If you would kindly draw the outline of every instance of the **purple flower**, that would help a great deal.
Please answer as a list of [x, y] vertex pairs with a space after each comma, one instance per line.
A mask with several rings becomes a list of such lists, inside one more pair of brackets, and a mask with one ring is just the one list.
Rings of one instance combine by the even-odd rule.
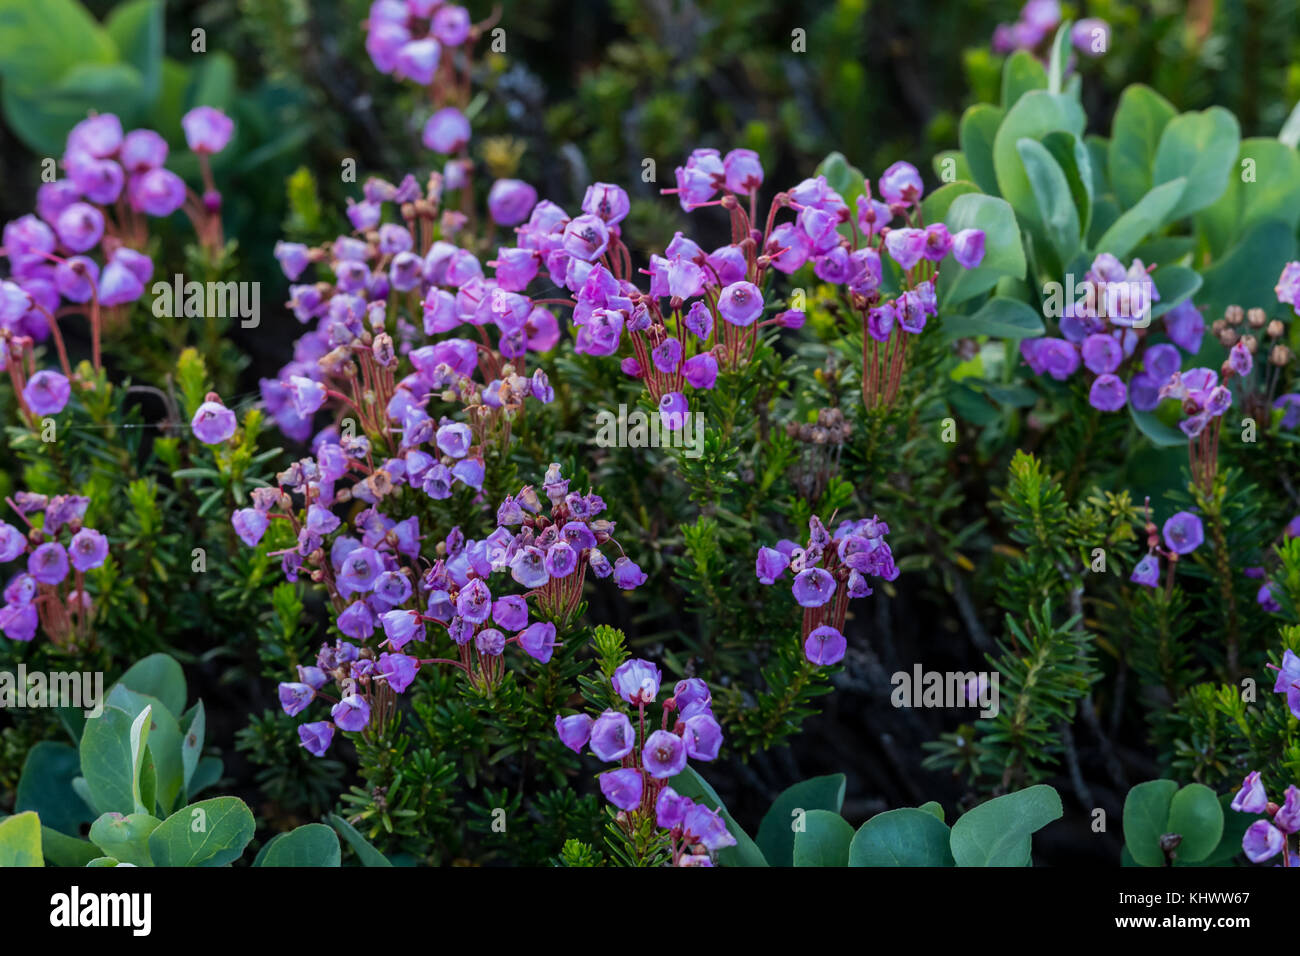
[[819, 666], [829, 666], [837, 663], [844, 658], [847, 647], [846, 639], [837, 629], [829, 625], [822, 625], [811, 631], [804, 644], [805, 656], [810, 662]]
[[918, 170], [908, 162], [899, 161], [890, 166], [878, 180], [879, 191], [886, 201], [892, 204], [899, 203], [910, 204], [918, 200], [923, 193], [923, 184]]
[[669, 336], [651, 351], [651, 359], [657, 370], [662, 373], [669, 374], [676, 372], [681, 364], [683, 352], [681, 342], [674, 337]]
[[621, 759], [632, 751], [635, 741], [635, 732], [627, 715], [613, 710], [606, 710], [593, 723], [590, 730], [590, 745], [593, 752], [598, 758], [607, 762]]
[[536, 204], [538, 197], [536, 189], [527, 183], [516, 179], [500, 179], [493, 184], [488, 197], [489, 210], [493, 220], [498, 224], [504, 226], [514, 226], [525, 221]]
[[379, 657], [377, 675], [383, 678], [395, 692], [402, 693], [410, 686], [414, 679], [419, 666], [418, 659], [410, 656], [394, 653], [382, 652]]
[[123, 142], [123, 132], [120, 120], [115, 114], [105, 113], [85, 118], [77, 123], [68, 134], [67, 145], [69, 152], [82, 151], [95, 158], [109, 157], [118, 152]]
[[681, 392], [669, 392], [661, 396], [659, 403], [659, 412], [661, 424], [670, 431], [676, 431], [682, 428], [685, 424], [689, 406], [685, 397]]
[[536, 622], [518, 634], [519, 644], [527, 654], [542, 663], [546, 663], [550, 661], [553, 655], [555, 645], [556, 629], [554, 624], [549, 622]]
[[505, 636], [499, 629], [488, 627], [480, 630], [475, 636], [475, 644], [480, 654], [490, 657], [499, 656], [504, 653], [506, 641]]
[[1239, 812], [1252, 813], [1261, 813], [1265, 811], [1269, 801], [1264, 787], [1261, 781], [1261, 774], [1257, 771], [1253, 771], [1246, 776], [1239, 791], [1230, 804], [1232, 810]]
[[54, 585], [60, 583], [67, 577], [69, 566], [67, 553], [63, 545], [56, 542], [47, 542], [37, 547], [29, 556], [27, 569], [32, 578], [41, 584]]
[[85, 252], [97, 245], [102, 237], [104, 229], [104, 217], [99, 209], [85, 202], [74, 202], [68, 206], [59, 214], [54, 225], [60, 241], [74, 252]]
[[630, 212], [630, 200], [625, 190], [618, 186], [604, 183], [595, 183], [587, 187], [582, 204], [583, 212], [598, 217], [609, 225], [616, 225]]
[[757, 286], [747, 281], [738, 281], [726, 286], [720, 293], [717, 309], [722, 318], [735, 325], [745, 327], [751, 325], [762, 313], [764, 306], [762, 295]]
[[1162, 531], [1166, 545], [1177, 554], [1184, 555], [1194, 551], [1204, 541], [1202, 521], [1195, 515], [1186, 511], [1181, 511], [1172, 516], [1164, 523]]
[[370, 548], [360, 547], [349, 552], [341, 561], [337, 578], [340, 592], [347, 596], [359, 592], [366, 592], [371, 590], [377, 578], [384, 570], [383, 562], [378, 552]]
[[1089, 393], [1089, 403], [1095, 408], [1102, 411], [1116, 411], [1123, 407], [1127, 399], [1127, 389], [1123, 381], [1113, 374], [1105, 374], [1099, 376], [1094, 382]]
[[298, 729], [301, 745], [309, 752], [318, 757], [323, 756], [332, 742], [334, 727], [327, 720], [300, 725]]
[[778, 550], [767, 547], [760, 547], [756, 561], [756, 575], [761, 584], [770, 585], [789, 567], [789, 559], [787, 555]]
[[1042, 367], [1050, 376], [1059, 381], [1067, 380], [1077, 369], [1080, 361], [1079, 352], [1073, 344], [1062, 339], [1050, 338], [1037, 339], [1037, 358]]
[[1100, 18], [1091, 17], [1082, 19], [1075, 23], [1071, 29], [1070, 34], [1071, 42], [1076, 50], [1088, 57], [1095, 57], [1104, 54], [1110, 47], [1109, 38], [1110, 34], [1108, 24]]
[[1130, 581], [1153, 588], [1158, 585], [1160, 569], [1158, 558], [1151, 553], [1144, 555], [1135, 567], [1130, 577]]
[[492, 597], [489, 589], [482, 579], [475, 578], [459, 591], [456, 602], [457, 613], [464, 619], [476, 624], [485, 622], [491, 613], [492, 605]]
[[748, 149], [737, 148], [728, 152], [723, 161], [725, 173], [725, 186], [728, 191], [743, 195], [750, 195], [763, 184], [764, 175], [760, 159], [757, 153]]
[[1199, 352], [1205, 327], [1203, 317], [1189, 298], [1171, 308], [1162, 318], [1166, 332], [1173, 343], [1189, 354], [1194, 355]]
[[415, 612], [404, 609], [395, 609], [379, 615], [389, 645], [395, 650], [399, 651], [410, 641], [423, 641], [425, 637], [424, 623]]
[[944, 224], [940, 223], [935, 223], [930, 225], [925, 229], [924, 256], [927, 260], [934, 262], [941, 262], [953, 247], [954, 239]]
[[1243, 377], [1249, 374], [1253, 366], [1253, 359], [1251, 351], [1246, 346], [1244, 340], [1240, 340], [1230, 349], [1228, 360], [1233, 370], [1239, 375]]
[[492, 618], [494, 622], [504, 629], [513, 633], [521, 630], [527, 626], [528, 620], [528, 609], [526, 599], [517, 595], [509, 595], [497, 599], [493, 604], [492, 613]]
[[342, 633], [357, 640], [363, 640], [367, 638], [373, 633], [375, 626], [374, 614], [364, 600], [357, 600], [341, 613], [336, 620], [336, 625]]
[[1300, 676], [1300, 658], [1288, 649], [1284, 652], [1282, 665], [1273, 689], [1275, 693], [1286, 693], [1288, 705], [1293, 714], [1300, 720]]
[[1280, 303], [1292, 305], [1300, 315], [1300, 261], [1292, 261], [1285, 265], [1274, 290]]
[[407, 78], [420, 85], [429, 85], [433, 80], [440, 58], [441, 49], [437, 41], [430, 36], [419, 40], [413, 40], [404, 44], [398, 49], [394, 64], [394, 71], [397, 76]]
[[538, 588], [544, 586], [549, 579], [549, 575], [546, 569], [544, 554], [539, 548], [528, 546], [517, 551], [511, 559], [509, 564], [512, 578], [517, 582], [527, 588]]
[[470, 136], [470, 123], [461, 111], [453, 107], [446, 107], [434, 113], [425, 124], [422, 134], [422, 142], [425, 147], [436, 152], [449, 155], [457, 152], [468, 143]]
[[1260, 820], [1252, 824], [1245, 832], [1242, 843], [1245, 854], [1251, 862], [1260, 863], [1281, 852], [1285, 843], [1285, 835], [1268, 821]]
[[209, 445], [215, 445], [223, 443], [233, 435], [238, 424], [234, 413], [219, 402], [211, 399], [201, 404], [192, 419], [191, 426], [194, 435], [202, 442]]
[[[1115, 372], [1124, 357], [1123, 349], [1118, 341], [1112, 336], [1101, 333], [1095, 333], [1085, 338], [1080, 347], [1084, 365], [1097, 376]], [[1178, 363], [1176, 359], [1173, 371], [1177, 369]]]
[[156, 168], [132, 177], [128, 185], [128, 195], [131, 207], [150, 216], [161, 217], [169, 216], [182, 206], [186, 197], [186, 187], [184, 181], [174, 173], [164, 168]]
[[682, 825], [689, 842], [702, 844], [712, 852], [735, 845], [736, 839], [727, 829], [725, 822], [718, 813], [700, 804], [693, 804], [686, 810]]
[[692, 758], [707, 761], [715, 760], [718, 755], [723, 739], [722, 730], [716, 719], [709, 714], [701, 713], [685, 719], [683, 737], [687, 754]]
[[562, 744], [579, 754], [590, 738], [594, 721], [587, 714], [578, 714], [567, 717], [556, 716], [555, 721], [556, 732]]
[[714, 323], [712, 314], [703, 301], [695, 301], [691, 306], [684, 320], [685, 327], [702, 341], [707, 341], [712, 333]]
[[124, 137], [118, 158], [128, 173], [137, 173], [162, 166], [168, 156], [168, 146], [165, 139], [155, 131], [146, 129], [138, 129], [129, 133]]
[[680, 795], [670, 786], [664, 786], [656, 800], [656, 821], [659, 827], [666, 829], [672, 829], [681, 825], [688, 809], [694, 805], [694, 801]]
[[966, 269], [974, 269], [980, 265], [985, 255], [985, 232], [980, 229], [966, 229], [958, 232], [953, 238], [952, 254], [959, 265]]
[[632, 659], [625, 662], [616, 669], [611, 679], [613, 687], [620, 697], [631, 704], [649, 704], [655, 701], [659, 693], [661, 681], [661, 673], [658, 667], [651, 662], [640, 659]]
[[59, 373], [46, 370], [35, 372], [27, 382], [23, 390], [23, 399], [32, 412], [38, 415], [52, 415], [61, 412], [66, 406], [71, 394], [71, 387], [67, 378]]
[[352, 732], [358, 732], [364, 729], [369, 722], [370, 714], [370, 704], [361, 696], [355, 693], [342, 698], [331, 710], [331, 715], [337, 727], [342, 730]]
[[821, 607], [833, 597], [836, 589], [835, 577], [823, 568], [811, 567], [799, 572], [794, 578], [792, 590], [798, 604], [806, 608]]
[[83, 528], [72, 537], [70, 544], [71, 561], [76, 570], [84, 572], [101, 566], [108, 556], [108, 542], [104, 535], [94, 529]]
[[1273, 816], [1273, 824], [1285, 833], [1294, 833], [1300, 830], [1300, 791], [1292, 784], [1285, 791], [1283, 804]]
[[609, 231], [604, 221], [597, 216], [585, 214], [572, 220], [564, 227], [561, 243], [564, 251], [575, 258], [585, 262], [594, 262], [602, 256], [608, 247], [609, 239]]
[[305, 683], [296, 683], [281, 682], [278, 686], [278, 694], [280, 703], [285, 713], [289, 716], [295, 716], [306, 708], [314, 698], [316, 689]]
[[0, 520], [0, 563], [10, 561], [26, 551], [27, 540], [20, 530]]
[[685, 769], [687, 760], [686, 750], [682, 738], [666, 730], [657, 730], [650, 734], [642, 751], [642, 763], [646, 771], [655, 779], [663, 779], [674, 776]]
[[208, 106], [200, 106], [192, 110], [183, 117], [181, 121], [187, 143], [191, 151], [198, 153], [211, 154], [219, 152], [225, 148], [232, 136], [234, 125], [232, 120], [219, 110]]
[[694, 388], [705, 390], [712, 389], [715, 385], [718, 373], [718, 364], [712, 352], [705, 352], [694, 356], [686, 361], [683, 369], [686, 380]]
[[909, 227], [890, 230], [885, 237], [885, 246], [889, 255], [904, 270], [910, 270], [920, 262], [925, 253], [925, 232], [920, 229]]
[[627, 590], [632, 590], [644, 583], [647, 579], [647, 575], [629, 558], [621, 555], [616, 561], [614, 567], [614, 576], [615, 582], [620, 589]]
[[621, 769], [607, 772], [600, 775], [599, 782], [602, 794], [613, 804], [623, 810], [630, 811], [636, 808], [641, 801], [643, 790], [643, 781], [641, 771], [634, 769]]

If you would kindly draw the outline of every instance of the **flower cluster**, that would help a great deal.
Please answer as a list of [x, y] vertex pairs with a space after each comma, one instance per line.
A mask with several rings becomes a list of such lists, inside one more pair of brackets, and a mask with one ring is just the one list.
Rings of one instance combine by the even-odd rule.
[[[1005, 55], [1016, 50], [1041, 51], [1045, 44], [1051, 40], [1063, 20], [1059, 0], [1028, 0], [1015, 23], [1001, 23], [995, 29], [992, 40], [993, 52]], [[1087, 18], [1077, 21], [1070, 29], [1071, 46], [1086, 56], [1099, 56], [1109, 48], [1109, 27], [1105, 20], [1097, 18]]]
[[[436, 440], [445, 460], [417, 468], [432, 497], [447, 497], [456, 482], [478, 489], [482, 478], [481, 445], [508, 440], [510, 422], [528, 398], [547, 403], [555, 396], [543, 369], [525, 373], [528, 351], [548, 352], [559, 341], [559, 327], [553, 314], [519, 293], [508, 268], [489, 280], [475, 254], [438, 236], [456, 236], [464, 226], [463, 213], [440, 212], [445, 180], [435, 173], [423, 191], [409, 174], [398, 186], [375, 178], [364, 184], [364, 201], [350, 205], [349, 216], [356, 232], [317, 249], [281, 241], [275, 254], [292, 285], [289, 305], [300, 322], [317, 324], [296, 342], [294, 360], [261, 385], [262, 400], [285, 434], [300, 441], [311, 437], [316, 413], [324, 409], [358, 420], [366, 438], [408, 454]], [[427, 408], [434, 401], [463, 406], [470, 426], [431, 416]], [[333, 281], [297, 282], [312, 264], [328, 264]], [[437, 336], [469, 325], [471, 337], [453, 336], [421, 343], [420, 336]]]
[[[1300, 831], [1300, 789], [1293, 785], [1287, 787], [1281, 807], [1270, 801], [1258, 771], [1252, 771], [1243, 781], [1240, 789], [1231, 802], [1231, 808], [1238, 812], [1269, 815], [1271, 820], [1258, 820], [1250, 825], [1243, 836], [1242, 847], [1248, 859], [1255, 863], [1261, 863], [1281, 853], [1283, 857], [1282, 866], [1293, 866], [1288, 836]], [[1287, 651], [1296, 666], [1300, 668], [1300, 660]], [[1289, 682], [1294, 681], [1294, 675], [1284, 678]], [[1279, 675], [1279, 684], [1285, 676]]]
[[673, 866], [712, 865], [710, 853], [736, 843], [719, 814], [677, 793], [667, 781], [686, 770], [688, 759], [711, 761], [718, 757], [724, 733], [711, 710], [712, 695], [705, 681], [695, 678], [678, 681], [671, 696], [662, 702], [660, 728], [647, 733], [647, 708], [658, 700], [662, 678], [659, 667], [647, 660], [631, 659], [618, 666], [610, 679], [614, 690], [622, 700], [638, 709], [636, 727], [627, 713], [609, 708], [594, 719], [585, 714], [555, 717], [556, 733], [563, 744], [579, 754], [587, 745], [601, 761], [620, 763], [620, 769], [607, 771], [598, 776], [602, 793], [620, 811], [619, 822], [630, 828], [626, 814], [652, 816], [670, 839]]
[[1160, 403], [1159, 387], [1181, 368], [1180, 348], [1194, 355], [1199, 349], [1204, 327], [1200, 315], [1190, 303], [1181, 303], [1164, 315], [1164, 328], [1172, 344], [1149, 342], [1148, 335], [1152, 305], [1161, 298], [1141, 259], [1135, 259], [1127, 268], [1110, 253], [1097, 256], [1078, 287], [1079, 299], [1063, 302], [1059, 324], [1061, 337], [1043, 337], [1021, 340], [1020, 353], [1035, 375], [1048, 375], [1059, 382], [1071, 378], [1081, 367], [1091, 376], [1088, 403], [1100, 411], [1115, 412], [1130, 402], [1137, 411], [1150, 411]]
[[[199, 158], [206, 189], [201, 198], [176, 174], [164, 166], [170, 148], [159, 133], [145, 128], [125, 133], [116, 114], [96, 114], [76, 124], [69, 133], [60, 163], [66, 176], [43, 184], [37, 192], [36, 211], [4, 224], [2, 254], [9, 260], [10, 278], [0, 281], [0, 355], [25, 415], [38, 417], [60, 413], [70, 399], [74, 377], [57, 319], [65, 310], [86, 313], [92, 330], [92, 365], [99, 370], [102, 330], [123, 320], [126, 306], [141, 298], [155, 267], [144, 251], [149, 241], [148, 217], [164, 218], [181, 209], [190, 217], [202, 245], [221, 246], [220, 196], [213, 184], [207, 158], [225, 147], [233, 132], [233, 122], [215, 108], [199, 107], [184, 115], [182, 124], [189, 147]], [[62, 371], [35, 370], [34, 345], [52, 338]]]
[[1164, 558], [1168, 564], [1167, 589], [1172, 588], [1173, 578], [1178, 561], [1198, 548], [1204, 542], [1204, 528], [1201, 519], [1189, 511], [1180, 511], [1166, 520], [1162, 529], [1158, 529], [1150, 517], [1150, 498], [1145, 503], [1146, 516], [1145, 530], [1149, 551], [1139, 561], [1130, 575], [1130, 581], [1152, 588], [1158, 587], [1160, 575], [1160, 558]]
[[[713, 389], [720, 371], [744, 366], [752, 355], [763, 327], [800, 328], [805, 313], [790, 308], [764, 319], [769, 297], [763, 290], [773, 271], [790, 274], [810, 263], [818, 279], [849, 288], [879, 360], [879, 344], [889, 342], [895, 329], [917, 335], [937, 309], [933, 282], [938, 263], [950, 254], [964, 268], [975, 268], [984, 256], [984, 234], [972, 228], [952, 237], [941, 223], [922, 229], [918, 210], [923, 187], [919, 173], [907, 163], [895, 163], [878, 182], [883, 201], [872, 199], [869, 182], [854, 212], [820, 174], [774, 196], [761, 231], [756, 202], [765, 175], [757, 155], [749, 150], [696, 149], [676, 171], [676, 186], [662, 191], [676, 195], [684, 211], [717, 205], [729, 211], [733, 241], [709, 252], [680, 232], [660, 254], [650, 256], [647, 289], [637, 286], [620, 225], [631, 205], [624, 189], [600, 182], [588, 187], [579, 217], [571, 218], [550, 203], [541, 203], [520, 232], [519, 248], [501, 250], [498, 263], [528, 262], [532, 275], [543, 262], [553, 282], [570, 290], [576, 351], [601, 356], [622, 356], [623, 372], [641, 379], [668, 429], [680, 428], [689, 409], [687, 389]], [[896, 299], [881, 302], [882, 250], [894, 260], [905, 275], [907, 287]], [[896, 391], [904, 357], [901, 344], [887, 358], [888, 379], [879, 375], [879, 385]], [[795, 214], [793, 219], [777, 222], [783, 209]], [[906, 220], [903, 227], [889, 229], [897, 216]]]
[[449, 156], [444, 172], [449, 184], [467, 177], [472, 167], [464, 155], [472, 133], [466, 109], [470, 99], [472, 71], [471, 47], [482, 33], [500, 14], [481, 24], [473, 24], [467, 8], [440, 0], [377, 0], [371, 5], [365, 26], [367, 30], [366, 51], [379, 71], [429, 89], [435, 109], [423, 125], [422, 142], [429, 150]]
[[[396, 520], [385, 515], [376, 501], [353, 516], [354, 534], [330, 508], [385, 489], [384, 498], [404, 482], [427, 495], [419, 475], [412, 476], [410, 458], [377, 469], [341, 497], [334, 484], [347, 470], [347, 453], [341, 445], [322, 443], [316, 457], [303, 459], [278, 476], [280, 487], [255, 489], [252, 506], [235, 512], [233, 526], [246, 544], [257, 544], [274, 517], [290, 522], [299, 544], [280, 553], [285, 574], [294, 581], [303, 567], [328, 591], [338, 628], [348, 639], [323, 648], [315, 670], [280, 688], [286, 711], [296, 715], [312, 701], [332, 674], [341, 693], [330, 722], [311, 723], [301, 730], [304, 745], [315, 754], [327, 747], [334, 728], [356, 732], [368, 726], [372, 707], [387, 706], [388, 696], [376, 697], [374, 680], [396, 667], [397, 682], [386, 676], [382, 686], [401, 694], [420, 664], [446, 664], [458, 668], [476, 687], [491, 688], [504, 677], [506, 645], [515, 644], [534, 660], [549, 663], [557, 645], [557, 621], [564, 627], [577, 611], [587, 568], [601, 578], [612, 575], [620, 588], [633, 590], [647, 578], [613, 538], [614, 523], [598, 516], [606, 509], [599, 495], [572, 493], [557, 464], [548, 469], [542, 488], [550, 504], [548, 515], [531, 485], [504, 499], [497, 511], [498, 528], [484, 540], [469, 539], [456, 527], [436, 546], [434, 562], [426, 568], [417, 516]], [[428, 646], [430, 624], [441, 627], [455, 649], [456, 658], [414, 657], [405, 653], [407, 645]], [[512, 580], [527, 589], [523, 594], [494, 593], [488, 578], [508, 571]], [[612, 564], [599, 547], [617, 547], [621, 555]], [[543, 620], [530, 622], [530, 599]], [[295, 508], [293, 494], [301, 495], [302, 506]]]
[[[90, 502], [87, 497], [72, 494], [52, 496], [21, 492], [6, 500], [27, 528], [26, 532], [0, 519], [0, 565], [26, 556], [26, 570], [13, 575], [5, 586], [0, 614], [0, 632], [13, 641], [31, 642], [39, 624], [55, 644], [63, 645], [73, 638], [88, 639], [93, 604], [85, 588], [85, 573], [104, 564], [108, 556], [108, 541], [102, 533], [81, 523]], [[34, 524], [29, 515], [42, 514], [41, 524]]]
[[818, 517], [814, 516], [809, 521], [809, 539], [804, 548], [785, 538], [774, 547], [760, 547], [756, 560], [756, 575], [761, 584], [771, 585], [789, 569], [793, 572], [792, 591], [798, 604], [804, 608], [802, 634], [805, 657], [814, 665], [827, 666], [838, 663], [846, 654], [847, 642], [842, 633], [849, 599], [869, 596], [872, 592], [867, 578], [874, 577], [891, 582], [900, 575], [885, 537], [890, 528], [877, 518], [841, 522], [832, 537]]
[[[497, 529], [487, 538], [488, 554], [494, 569], [509, 569], [511, 577], [536, 598], [539, 610], [548, 617], [565, 623], [577, 612], [587, 569], [600, 578], [612, 576], [619, 589], [632, 590], [644, 583], [648, 577], [614, 539], [615, 522], [599, 517], [606, 507], [600, 496], [589, 492], [585, 495], [569, 491], [570, 480], [563, 478], [558, 463], [550, 464], [541, 486], [549, 505], [549, 514], [542, 513], [541, 500], [530, 485], [503, 500], [497, 510]], [[617, 548], [619, 555], [613, 563], [600, 548], [603, 544]]]

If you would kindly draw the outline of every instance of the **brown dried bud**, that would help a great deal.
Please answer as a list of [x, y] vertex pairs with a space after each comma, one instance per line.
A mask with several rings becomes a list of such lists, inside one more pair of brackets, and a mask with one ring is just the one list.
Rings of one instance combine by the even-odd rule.
[[1262, 328], [1267, 322], [1267, 315], [1263, 309], [1257, 307], [1250, 309], [1247, 313], [1247, 320], [1249, 325], [1253, 328]]
[[1269, 356], [1270, 363], [1276, 366], [1281, 367], [1285, 366], [1292, 361], [1294, 354], [1288, 346], [1281, 344], [1277, 344], [1272, 349]]
[[1258, 339], [1252, 336], [1242, 336], [1241, 340], [1247, 350], [1253, 354], [1256, 353], [1259, 345]]
[[1231, 328], [1226, 328], [1218, 333], [1217, 337], [1219, 342], [1226, 347], [1232, 347], [1237, 341], [1239, 336], [1235, 329]]
[[1275, 319], [1268, 323], [1266, 334], [1271, 338], [1279, 338], [1284, 334], [1285, 328], [1284, 323], [1280, 320]]
[[1225, 310], [1224, 317], [1230, 325], [1239, 325], [1242, 321], [1244, 317], [1244, 311], [1240, 305], [1229, 305]]
[[1211, 325], [1211, 332], [1217, 337], [1220, 332], [1227, 328], [1227, 323], [1225, 319], [1220, 318], [1215, 320]]

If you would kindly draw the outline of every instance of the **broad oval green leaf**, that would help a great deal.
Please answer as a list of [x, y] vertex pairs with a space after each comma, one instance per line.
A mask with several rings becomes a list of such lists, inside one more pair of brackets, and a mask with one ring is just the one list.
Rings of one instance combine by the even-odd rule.
[[1215, 202], [1224, 191], [1238, 153], [1241, 138], [1239, 123], [1230, 111], [1217, 106], [1198, 113], [1185, 113], [1171, 119], [1162, 132], [1152, 169], [1153, 183], [1157, 185], [1185, 178], [1187, 184], [1175, 206], [1167, 213], [1165, 221], [1170, 222], [1184, 217]]
[[793, 851], [793, 865], [797, 867], [843, 867], [848, 865], [850, 844], [854, 836], [853, 828], [837, 813], [826, 810], [812, 810], [805, 813], [803, 830], [795, 832]]
[[41, 824], [38, 816], [35, 812], [27, 811], [9, 817], [0, 822], [0, 868], [13, 867], [44, 867], [41, 838]]
[[1191, 864], [1205, 859], [1218, 845], [1224, 829], [1224, 815], [1217, 796], [1210, 787], [1198, 783], [1193, 783], [1185, 786], [1174, 795], [1170, 805], [1167, 832], [1178, 833], [1183, 837], [1176, 851], [1177, 859]]
[[338, 836], [331, 827], [318, 823], [312, 823], [278, 835], [266, 844], [255, 859], [254, 866], [263, 867], [341, 867], [341, 848]]
[[1027, 866], [1031, 864], [1032, 834], [1063, 815], [1063, 807], [1059, 795], [1052, 787], [1041, 784], [995, 798], [970, 810], [955, 822], [952, 829], [951, 849], [958, 866]]
[[1135, 205], [1153, 186], [1152, 169], [1160, 139], [1165, 127], [1176, 114], [1176, 108], [1148, 86], [1136, 84], [1126, 88], [1121, 95], [1112, 126], [1112, 133], [1107, 152], [1107, 170], [1110, 183], [1123, 209]]
[[838, 814], [842, 806], [846, 787], [846, 778], [842, 773], [811, 778], [789, 787], [778, 796], [761, 821], [755, 842], [770, 866], [793, 866], [794, 827], [800, 812], [806, 813], [812, 810], [825, 810]]
[[1126, 848], [1135, 862], [1142, 866], [1164, 866], [1165, 858], [1160, 846], [1160, 839], [1167, 831], [1170, 807], [1178, 786], [1175, 781], [1162, 779], [1145, 782], [1132, 787], [1126, 797], [1123, 810], [1123, 829]]
[[162, 821], [149, 814], [135, 814], [105, 813], [93, 823], [90, 830], [90, 840], [107, 856], [142, 867], [154, 865], [149, 853], [149, 837]]
[[1126, 259], [1130, 251], [1144, 238], [1168, 219], [1170, 210], [1174, 209], [1187, 185], [1187, 179], [1177, 178], [1155, 187], [1134, 206], [1123, 213], [1105, 232], [1095, 245], [1094, 253], [1109, 253], [1120, 259]]
[[914, 808], [900, 808], [875, 815], [860, 827], [850, 844], [849, 865], [856, 867], [943, 867], [956, 865], [950, 847], [951, 831], [945, 823], [931, 812]]
[[150, 855], [156, 866], [190, 866], [219, 867], [238, 859], [254, 834], [255, 822], [252, 813], [241, 799], [233, 797], [217, 797], [191, 804], [166, 818], [151, 834], [149, 840]]

